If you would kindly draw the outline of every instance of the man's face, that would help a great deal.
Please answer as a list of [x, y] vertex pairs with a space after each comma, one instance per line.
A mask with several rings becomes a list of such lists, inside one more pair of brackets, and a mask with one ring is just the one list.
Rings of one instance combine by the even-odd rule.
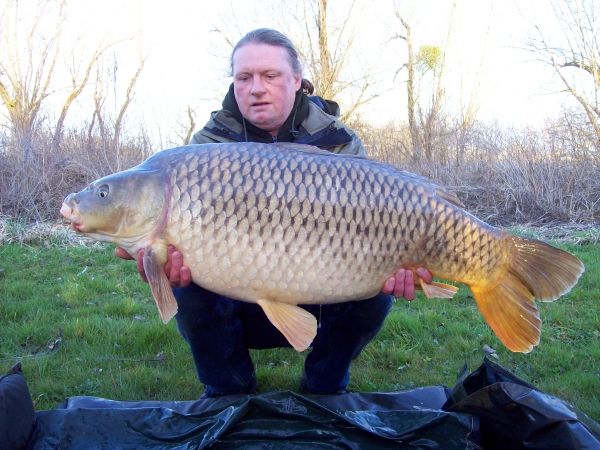
[[295, 76], [287, 56], [287, 52], [283, 47], [250, 43], [238, 49], [233, 56], [233, 66], [234, 94], [242, 115], [251, 123], [275, 136], [291, 112], [295, 99], [295, 95], [301, 84], [301, 79]]

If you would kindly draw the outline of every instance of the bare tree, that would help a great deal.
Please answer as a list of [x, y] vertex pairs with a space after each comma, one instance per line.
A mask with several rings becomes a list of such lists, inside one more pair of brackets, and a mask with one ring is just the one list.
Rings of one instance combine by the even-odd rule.
[[117, 44], [117, 41], [106, 45], [102, 44], [97, 47], [88, 61], [85, 68], [81, 71], [81, 67], [83, 63], [80, 56], [81, 52], [75, 51], [74, 47], [70, 55], [70, 63], [68, 67], [71, 76], [70, 80], [70, 84], [67, 97], [64, 102], [56, 124], [53, 140], [53, 147], [58, 146], [62, 137], [63, 128], [67, 115], [69, 109], [72, 104], [81, 94], [83, 90], [88, 84], [93, 69], [97, 64], [102, 55], [111, 47]]
[[[66, 46], [62, 43], [63, 28], [66, 20], [66, 0], [38, 0], [34, 8], [22, 11], [20, 1], [6, 2], [0, 22], [2, 33], [0, 48], [0, 98], [13, 135], [23, 150], [23, 161], [26, 165], [30, 159], [32, 150], [32, 138], [41, 118], [41, 113], [48, 97], [60, 91], [66, 91], [67, 95], [57, 119], [52, 142], [54, 147], [59, 145], [68, 111], [88, 83], [93, 68], [106, 50], [117, 43], [101, 44], [93, 51], [87, 62], [83, 62], [83, 49], [74, 45], [65, 57], [65, 65], [61, 65]], [[70, 75], [70, 85], [61, 88], [57, 69], [66, 67]], [[25, 34], [23, 24], [27, 22], [25, 17], [32, 14], [33, 18]]]
[[[394, 34], [389, 40], [399, 39], [405, 41], [407, 48], [407, 55], [406, 62], [397, 70], [396, 75], [405, 68], [407, 69], [407, 95], [408, 117], [413, 157], [417, 158], [423, 155], [426, 159], [431, 160], [439, 158], [443, 160], [447, 159], [443, 146], [437, 145], [442, 129], [439, 122], [442, 118], [441, 113], [445, 96], [443, 77], [446, 66], [445, 56], [454, 29], [457, 1], [454, 0], [452, 7], [444, 50], [432, 45], [421, 45], [415, 53], [415, 45], [412, 38], [412, 29], [406, 14], [401, 13], [398, 4], [394, 3], [395, 15], [402, 26], [403, 30]], [[428, 76], [430, 88], [427, 95], [421, 85]]]
[[[335, 16], [329, 0], [267, 0], [248, 15], [257, 21], [264, 15], [272, 17], [272, 27], [284, 31], [296, 46], [306, 64], [305, 76], [315, 85], [315, 94], [341, 104], [341, 120], [348, 121], [357, 116], [359, 108], [388, 91], [378, 88], [377, 70], [366, 66], [360, 67], [358, 63], [365, 59], [358, 56], [357, 43], [358, 30], [355, 18], [360, 16], [356, 0], [339, 4], [344, 6], [334, 10], [339, 14]], [[234, 16], [221, 17], [218, 24], [213, 24], [214, 32], [220, 34], [229, 54], [242, 32], [239, 22], [243, 23], [243, 18]]]
[[[87, 138], [90, 146], [99, 134], [102, 144], [100, 152], [106, 167], [110, 168], [111, 172], [123, 170], [147, 155], [125, 154], [130, 150], [124, 145], [125, 125], [128, 110], [135, 98], [135, 90], [136, 84], [142, 72], [148, 56], [143, 53], [142, 49], [138, 46], [138, 65], [135, 72], [128, 81], [122, 100], [118, 100], [117, 75], [119, 64], [116, 56], [112, 55], [112, 62], [108, 63], [106, 57], [100, 59], [97, 64], [96, 76], [94, 84], [95, 88], [94, 95], [94, 108], [87, 132]], [[112, 89], [114, 96], [114, 115], [108, 112], [108, 105], [112, 102], [108, 99]]]
[[394, 7], [396, 16], [404, 28], [404, 32], [398, 32], [389, 40], [398, 39], [405, 40], [407, 47], [407, 60], [396, 72], [394, 79], [402, 69], [407, 68], [407, 109], [411, 143], [412, 150], [416, 148], [419, 140], [419, 136], [415, 113], [416, 108], [415, 91], [415, 55], [411, 32], [411, 27], [408, 21], [395, 4]]
[[[341, 28], [337, 30], [337, 36], [333, 36], [333, 31], [328, 29], [327, 16], [327, 10], [328, 0], [318, 0], [314, 2], [303, 2], [302, 19], [307, 39], [300, 40], [298, 47], [304, 59], [307, 63], [310, 78], [315, 87], [316, 92], [323, 97], [334, 100], [339, 100], [339, 95], [342, 90], [342, 85], [338, 82], [342, 70], [348, 64], [349, 50], [352, 46], [355, 34], [351, 31], [347, 38], [347, 45], [341, 48], [339, 42], [345, 32], [348, 21], [344, 20]], [[346, 17], [350, 17], [355, 6], [355, 1], [351, 1]], [[336, 38], [333, 43], [334, 48], [329, 48], [332, 43], [332, 38]]]
[[[131, 79], [126, 90], [125, 98], [121, 106], [114, 125], [113, 147], [118, 153], [120, 145], [120, 142], [123, 124], [126, 112], [132, 101], [134, 96], [134, 87], [142, 71], [147, 58], [147, 56], [143, 56], [141, 49], [139, 49], [139, 65], [137, 70]], [[121, 170], [120, 166], [118, 170]]]
[[195, 111], [192, 107], [188, 105], [185, 114], [181, 114], [178, 118], [176, 122], [177, 128], [174, 132], [175, 136], [178, 138], [176, 142], [172, 142], [173, 144], [178, 145], [188, 145], [196, 128], [196, 115]]
[[347, 3], [342, 16], [330, 20], [331, 7], [328, 0], [303, 0], [292, 15], [299, 25], [300, 35], [293, 33], [290, 37], [295, 43], [307, 65], [308, 74], [315, 87], [316, 94], [330, 100], [336, 101], [342, 105], [341, 120], [348, 121], [355, 117], [361, 107], [383, 94], [388, 90], [378, 89], [376, 71], [369, 66], [358, 67], [353, 65], [365, 58], [357, 57], [357, 42], [358, 30], [352, 18], [360, 14], [355, 0]]
[[445, 92], [443, 79], [446, 68], [446, 57], [451, 39], [454, 30], [457, 4], [457, 0], [454, 0], [452, 6], [447, 34], [443, 51], [435, 47], [421, 47], [421, 51], [425, 50], [420, 56], [419, 60], [422, 61], [422, 65], [432, 73], [434, 78], [435, 87], [432, 93], [432, 97], [431, 106], [421, 120], [422, 125], [426, 134], [425, 145], [426, 157], [430, 160], [434, 158], [439, 159], [442, 164], [446, 164], [448, 160], [447, 148], [444, 144], [433, 147], [434, 136], [441, 137], [440, 128], [441, 112], [445, 96]]
[[[456, 166], [460, 166], [464, 161], [467, 149], [469, 136], [475, 129], [480, 108], [478, 100], [482, 80], [485, 70], [486, 60], [490, 52], [486, 51], [490, 42], [491, 28], [489, 24], [488, 26], [478, 70], [473, 81], [469, 82], [470, 91], [468, 98], [465, 104], [464, 97], [463, 80], [461, 84], [459, 102], [459, 115], [457, 119], [456, 157], [455, 162]], [[490, 17], [493, 17], [493, 6], [490, 11]]]
[[[60, 49], [62, 30], [62, 26], [65, 20], [65, 1], [38, 0], [36, 14], [24, 37], [21, 33], [22, 20], [20, 2], [16, 0], [12, 2], [6, 2], [0, 24], [2, 31], [0, 66], [0, 97], [13, 134], [17, 139], [24, 152], [23, 162], [26, 164], [29, 160], [32, 147], [32, 136], [39, 121], [41, 108], [47, 97], [53, 93], [51, 86]], [[43, 19], [54, 20], [56, 25], [51, 35], [44, 35], [40, 30]]]
[[[550, 4], [555, 18], [556, 29], [551, 31], [545, 30], [540, 25], [535, 24], [535, 34], [525, 42], [526, 49], [536, 54], [539, 60], [552, 67], [559, 78], [565, 92], [569, 93], [583, 108], [591, 125], [600, 140], [600, 52], [597, 3], [591, 0], [551, 0]], [[596, 144], [596, 149], [600, 148], [600, 144]]]

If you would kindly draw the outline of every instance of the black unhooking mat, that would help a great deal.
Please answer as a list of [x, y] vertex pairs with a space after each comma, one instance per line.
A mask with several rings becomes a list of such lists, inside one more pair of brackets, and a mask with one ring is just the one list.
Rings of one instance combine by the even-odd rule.
[[600, 449], [600, 425], [566, 402], [546, 394], [486, 358], [481, 367], [469, 375], [465, 366], [454, 389], [434, 386], [393, 393], [353, 393], [337, 396], [315, 396], [284, 392], [272, 392], [255, 395], [239, 395], [193, 401], [127, 402], [91, 397], [71, 397], [57, 409], [34, 412], [25, 380], [18, 364], [0, 379], [0, 448], [5, 449], [199, 449], [203, 448], [288, 449], [418, 449]]

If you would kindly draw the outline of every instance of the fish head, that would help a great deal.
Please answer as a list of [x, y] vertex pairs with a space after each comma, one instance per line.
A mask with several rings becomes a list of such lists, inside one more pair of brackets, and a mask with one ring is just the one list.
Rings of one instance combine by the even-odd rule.
[[167, 216], [170, 192], [169, 185], [163, 172], [159, 170], [146, 170], [133, 169], [101, 178], [95, 181], [82, 191], [68, 195], [63, 202], [60, 212], [70, 222], [73, 229], [100, 241], [114, 243], [124, 248], [133, 255], [141, 248], [145, 248], [153, 242], [163, 229]]

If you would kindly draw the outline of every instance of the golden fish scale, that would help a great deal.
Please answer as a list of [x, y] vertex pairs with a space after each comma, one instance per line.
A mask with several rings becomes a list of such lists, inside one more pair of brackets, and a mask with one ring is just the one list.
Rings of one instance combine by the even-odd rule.
[[218, 152], [203, 151], [186, 154], [186, 160], [173, 163], [167, 171], [172, 187], [171, 209], [164, 236], [184, 253], [184, 262], [191, 268], [195, 282], [233, 297], [254, 301], [263, 298], [292, 303], [324, 303], [366, 298], [379, 292], [386, 278], [400, 267], [426, 266], [438, 277], [474, 284], [490, 284], [510, 258], [501, 233], [435, 195], [436, 187], [427, 181], [374, 162], [352, 158], [334, 158], [315, 153], [286, 153], [260, 146], [240, 144]]

